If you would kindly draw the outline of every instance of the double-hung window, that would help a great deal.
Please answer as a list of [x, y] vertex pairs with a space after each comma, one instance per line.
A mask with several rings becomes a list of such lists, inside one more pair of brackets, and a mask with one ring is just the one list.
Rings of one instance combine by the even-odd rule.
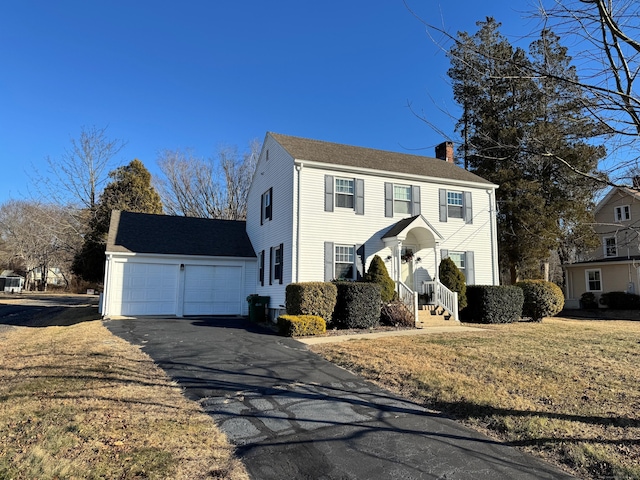
[[262, 194], [261, 201], [261, 224], [265, 223], [264, 222], [272, 220], [272, 188], [271, 188]]
[[354, 207], [354, 179], [340, 178], [335, 178], [335, 193], [336, 207], [348, 208], [353, 209]]
[[593, 270], [586, 270], [585, 274], [586, 278], [586, 283], [587, 291], [602, 291], [601, 270], [599, 269], [595, 269]]
[[393, 209], [394, 213], [401, 214], [411, 214], [411, 202], [412, 198], [411, 191], [411, 186], [403, 185], [393, 185]]
[[456, 191], [447, 191], [447, 214], [448, 218], [463, 218], [463, 193]]
[[271, 282], [283, 284], [283, 244], [281, 244], [277, 247], [272, 247], [271, 252]]
[[605, 237], [603, 240], [604, 252], [604, 256], [607, 257], [616, 257], [617, 255], [617, 249], [616, 238], [614, 237]]
[[465, 273], [466, 263], [466, 252], [449, 252], [449, 257], [462, 272]]
[[615, 207], [614, 212], [615, 221], [618, 222], [626, 221], [630, 220], [630, 208], [629, 204], [624, 206], [619, 206]]
[[334, 270], [336, 279], [351, 279], [354, 277], [353, 273], [354, 261], [355, 257], [354, 246], [350, 245], [335, 245], [335, 253], [334, 257], [335, 265]]

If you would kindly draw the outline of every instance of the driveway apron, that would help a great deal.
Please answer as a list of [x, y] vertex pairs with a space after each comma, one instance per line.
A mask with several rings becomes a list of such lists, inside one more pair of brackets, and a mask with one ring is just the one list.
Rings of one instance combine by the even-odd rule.
[[573, 478], [551, 465], [464, 427], [453, 421], [385, 391], [355, 375], [324, 360], [293, 339], [280, 337], [242, 318], [199, 318], [125, 319], [104, 321], [109, 330], [133, 344], [138, 345], [184, 389], [187, 396], [200, 403], [237, 447], [238, 453], [250, 474], [255, 480], [284, 479], [553, 479]]

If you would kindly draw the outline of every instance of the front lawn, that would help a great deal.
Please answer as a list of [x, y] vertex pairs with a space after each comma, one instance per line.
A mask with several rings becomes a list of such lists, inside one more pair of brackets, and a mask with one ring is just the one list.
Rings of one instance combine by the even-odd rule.
[[67, 321], [74, 326], [37, 328], [21, 327], [0, 331], [0, 478], [5, 479], [182, 479], [219, 478], [240, 480], [248, 478], [243, 466], [234, 456], [233, 448], [211, 419], [197, 404], [186, 399], [179, 388], [139, 349], [112, 335], [99, 321], [96, 307], [68, 308], [69, 319], [55, 319], [63, 324]]
[[545, 319], [543, 323], [524, 323], [490, 326], [483, 332], [449, 333], [368, 340], [357, 340], [336, 344], [315, 345], [311, 348], [330, 360], [388, 388], [448, 414], [470, 426], [551, 461], [583, 478], [640, 479], [640, 323], [620, 321], [579, 321], [560, 319]]

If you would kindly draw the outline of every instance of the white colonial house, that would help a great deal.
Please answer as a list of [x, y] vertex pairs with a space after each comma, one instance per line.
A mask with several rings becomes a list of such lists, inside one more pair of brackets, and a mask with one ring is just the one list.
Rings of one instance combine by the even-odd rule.
[[[415, 303], [416, 294], [437, 290], [438, 266], [442, 258], [451, 257], [464, 273], [468, 284], [497, 285], [498, 270], [495, 213], [495, 185], [455, 165], [452, 144], [446, 141], [436, 149], [436, 158], [398, 153], [267, 133], [249, 192], [246, 223], [175, 217], [118, 213], [112, 219], [108, 245], [103, 310], [104, 315], [149, 314], [183, 315], [208, 313], [247, 314], [246, 296], [253, 293], [268, 297], [272, 318], [284, 309], [286, 285], [290, 283], [361, 278], [376, 254], [382, 258], [402, 297], [409, 304]], [[169, 245], [157, 242], [142, 221], [143, 217], [155, 219], [158, 235], [165, 235], [163, 224], [180, 223], [180, 227], [172, 227]], [[195, 308], [186, 301], [199, 295], [208, 297], [207, 307]], [[201, 266], [197, 283], [190, 273], [193, 264]], [[125, 245], [118, 237], [145, 237]], [[224, 309], [216, 308], [218, 298], [228, 298]], [[137, 218], [124, 225], [121, 220], [131, 215]], [[220, 245], [234, 245], [239, 248], [225, 249]], [[157, 293], [162, 278], [162, 294]]]

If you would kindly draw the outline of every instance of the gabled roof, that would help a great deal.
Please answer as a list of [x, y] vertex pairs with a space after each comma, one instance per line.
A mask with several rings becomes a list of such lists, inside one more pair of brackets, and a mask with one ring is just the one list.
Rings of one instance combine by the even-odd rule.
[[395, 224], [381, 237], [383, 241], [396, 238], [399, 236], [406, 237], [407, 232], [412, 229], [418, 227], [425, 228], [431, 232], [436, 240], [437, 241], [443, 240], [444, 238], [422, 215], [417, 215], [400, 220]]
[[290, 136], [269, 132], [269, 135], [273, 138], [296, 160], [304, 160], [323, 163], [415, 175], [459, 181], [479, 183], [493, 186], [494, 184], [472, 173], [444, 160], [435, 158], [373, 149], [327, 142]]
[[112, 213], [106, 251], [109, 252], [168, 254], [231, 257], [255, 257], [255, 253], [247, 234], [245, 221], [222, 220], [136, 213], [114, 210]]
[[612, 187], [602, 199], [597, 204], [594, 211], [597, 212], [601, 210], [611, 200], [614, 195], [619, 194], [622, 196], [629, 196], [635, 198], [636, 200], [640, 200], [640, 192], [631, 188], [627, 187]]

